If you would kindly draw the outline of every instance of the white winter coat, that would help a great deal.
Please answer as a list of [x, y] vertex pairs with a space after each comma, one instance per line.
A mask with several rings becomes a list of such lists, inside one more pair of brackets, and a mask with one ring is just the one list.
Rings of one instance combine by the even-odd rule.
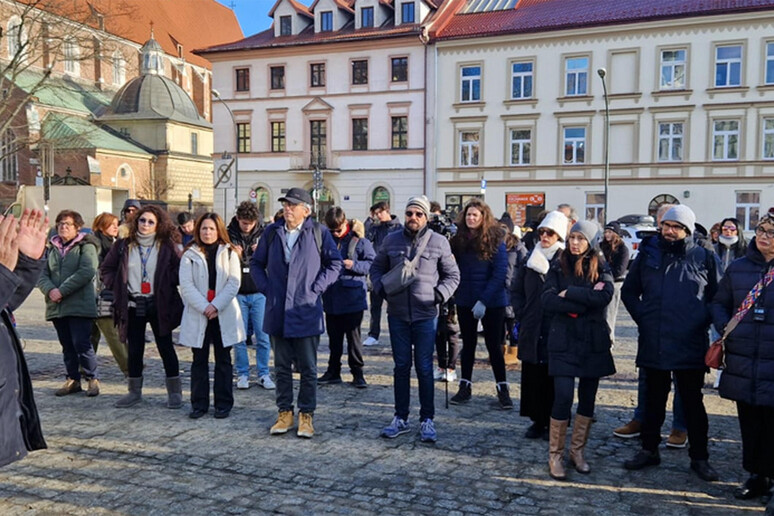
[[[181, 259], [179, 273], [181, 295], [185, 306], [180, 327], [180, 344], [191, 348], [202, 348], [208, 321], [203, 312], [209, 304], [206, 297], [209, 289], [209, 278], [208, 265], [205, 255], [195, 243], [183, 255]], [[229, 251], [229, 246], [220, 244], [216, 256], [216, 280], [215, 297], [211, 303], [217, 310], [222, 339], [224, 347], [229, 347], [246, 339], [245, 330], [240, 308], [236, 297], [241, 283], [241, 265], [238, 253]]]

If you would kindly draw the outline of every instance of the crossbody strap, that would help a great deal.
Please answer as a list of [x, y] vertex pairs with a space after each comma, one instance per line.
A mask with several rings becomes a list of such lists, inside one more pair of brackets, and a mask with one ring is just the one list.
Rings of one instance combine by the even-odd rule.
[[411, 261], [412, 266], [416, 266], [430, 239], [431, 235], [431, 230], [428, 229], [427, 234], [423, 235], [422, 240], [418, 243], [415, 254]]
[[766, 288], [774, 279], [774, 268], [770, 268], [762, 279], [757, 282], [744, 299], [736, 313], [728, 323], [724, 330], [723, 339], [725, 340], [731, 332], [732, 332], [753, 306], [765, 287]]

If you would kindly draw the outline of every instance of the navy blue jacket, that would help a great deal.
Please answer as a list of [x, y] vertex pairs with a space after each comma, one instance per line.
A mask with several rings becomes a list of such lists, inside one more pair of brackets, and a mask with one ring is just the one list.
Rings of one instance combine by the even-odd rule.
[[299, 338], [323, 334], [324, 328], [321, 294], [337, 280], [342, 266], [339, 252], [328, 229], [321, 226], [322, 245], [319, 252], [314, 234], [314, 221], [308, 217], [301, 225], [301, 232], [292, 250], [289, 264], [285, 262], [284, 248], [287, 243], [284, 219], [279, 220], [266, 228], [251, 259], [250, 270], [257, 289], [267, 297], [263, 329], [269, 335], [285, 338]]
[[[328, 314], [343, 314], [357, 312], [367, 309], [367, 292], [366, 277], [369, 272], [375, 256], [372, 244], [368, 240], [357, 235], [350, 224], [350, 231], [340, 239], [333, 235], [333, 239], [338, 249], [342, 260], [352, 259], [354, 263], [351, 269], [342, 268], [338, 279], [323, 295], [323, 303], [324, 311]], [[350, 244], [354, 237], [358, 238], [352, 257], [347, 256]]]
[[[725, 398], [746, 403], [750, 405], [774, 407], [774, 284], [770, 284], [761, 294], [756, 304], [765, 308], [765, 321], [759, 322], [753, 321], [753, 310], [749, 311], [725, 341], [725, 356], [726, 366], [721, 377], [719, 389], [720, 395]], [[768, 269], [774, 265], [774, 260], [767, 263], [753, 240], [747, 249], [746, 256], [731, 263], [720, 283], [717, 295], [714, 298], [711, 307], [715, 327], [720, 331], [737, 311], [743, 300], [755, 284], [762, 279]]]
[[659, 235], [644, 240], [623, 284], [621, 298], [638, 327], [639, 333], [636, 366], [664, 370], [705, 369], [704, 358], [708, 345], [708, 331], [710, 323], [709, 303], [716, 293], [719, 279], [719, 267], [716, 255], [703, 247], [696, 245], [691, 237], [675, 242], [668, 242]]
[[[551, 268], [547, 274], [542, 299], [544, 313], [553, 315], [548, 339], [549, 375], [585, 378], [599, 378], [616, 373], [611, 350], [611, 342], [605, 315], [605, 309], [613, 295], [613, 278], [609, 268], [600, 253], [599, 269], [600, 273], [598, 280], [594, 283], [574, 275], [565, 275], [558, 260], [553, 260]], [[599, 282], [604, 282], [604, 287], [600, 290], [594, 290], [594, 285]], [[557, 295], [566, 289], [565, 298]], [[575, 257], [570, 257], [573, 270]], [[587, 255], [583, 258], [588, 260], [591, 255]], [[570, 253], [566, 249], [561, 253]]]
[[391, 215], [391, 220], [388, 222], [382, 222], [374, 221], [368, 229], [365, 236], [372, 244], [374, 249], [377, 253], [380, 251], [382, 244], [387, 235], [396, 231], [402, 230], [404, 228], [395, 215]]
[[457, 306], [471, 308], [480, 300], [487, 308], [498, 308], [508, 305], [508, 298], [506, 292], [506, 278], [508, 270], [508, 254], [502, 241], [490, 260], [482, 260], [475, 251], [470, 250], [454, 253], [460, 273], [460, 283], [455, 295], [455, 302]]

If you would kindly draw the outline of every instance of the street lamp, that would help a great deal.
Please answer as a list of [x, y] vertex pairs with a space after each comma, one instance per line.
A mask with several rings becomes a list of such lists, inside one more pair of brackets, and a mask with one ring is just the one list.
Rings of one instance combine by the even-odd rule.
[[[238, 206], [239, 197], [238, 196], [238, 165], [239, 145], [238, 128], [236, 120], [232, 110], [215, 88], [211, 89], [212, 95], [218, 99], [227, 109], [232, 120], [232, 124], [234, 129], [235, 141], [234, 168], [234, 193], [235, 211]], [[224, 203], [224, 212], [227, 208]]]
[[609, 148], [610, 118], [609, 120], [609, 100], [606, 82], [606, 68], [599, 68], [597, 72], [602, 82], [605, 107], [605, 119], [604, 142], [604, 223], [607, 224], [608, 218], [608, 201], [609, 179], [610, 171]]

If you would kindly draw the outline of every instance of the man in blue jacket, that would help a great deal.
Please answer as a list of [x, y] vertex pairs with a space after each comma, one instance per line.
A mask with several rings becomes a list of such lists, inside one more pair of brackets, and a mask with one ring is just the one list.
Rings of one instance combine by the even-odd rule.
[[283, 217], [266, 228], [252, 257], [250, 269], [257, 290], [267, 296], [263, 329], [270, 337], [274, 350], [274, 363], [276, 379], [276, 401], [279, 411], [278, 419], [270, 431], [271, 435], [284, 434], [294, 427], [292, 374], [291, 365], [295, 358], [301, 377], [297, 401], [299, 412], [298, 437], [311, 438], [314, 434], [312, 419], [316, 404], [317, 380], [317, 351], [320, 335], [324, 332], [321, 294], [338, 279], [342, 264], [340, 254], [328, 230], [309, 218], [312, 200], [308, 192], [300, 188], [292, 188], [279, 200], [283, 207]]
[[[384, 240], [371, 268], [372, 288], [387, 300], [388, 322], [394, 362], [394, 379], [395, 413], [391, 424], [382, 430], [381, 435], [386, 438], [393, 438], [410, 431], [408, 419], [410, 404], [410, 375], [413, 356], [419, 387], [420, 411], [420, 437], [423, 442], [436, 442], [437, 436], [433, 421], [434, 412], [433, 355], [439, 304], [447, 301], [454, 293], [460, 281], [460, 273], [453, 256], [447, 239], [427, 227], [430, 210], [430, 202], [424, 195], [409, 199], [405, 213], [405, 226], [403, 231], [390, 233]], [[411, 283], [388, 294], [382, 280], [388, 272], [417, 257], [422, 257], [416, 261], [416, 279]]]
[[636, 365], [646, 371], [646, 394], [644, 418], [641, 431], [642, 449], [631, 459], [624, 463], [625, 469], [636, 470], [660, 464], [658, 448], [672, 373], [683, 400], [690, 446], [691, 469], [703, 480], [712, 481], [719, 479], [717, 473], [708, 462], [708, 420], [702, 397], [705, 371], [704, 356], [708, 347], [708, 331], [710, 323], [709, 303], [717, 292], [719, 277], [719, 267], [715, 254], [696, 244], [692, 236], [696, 219], [692, 210], [684, 205], [676, 205], [669, 209], [662, 219], [660, 236], [646, 241], [632, 265], [622, 288], [622, 300], [638, 327], [639, 335]]

